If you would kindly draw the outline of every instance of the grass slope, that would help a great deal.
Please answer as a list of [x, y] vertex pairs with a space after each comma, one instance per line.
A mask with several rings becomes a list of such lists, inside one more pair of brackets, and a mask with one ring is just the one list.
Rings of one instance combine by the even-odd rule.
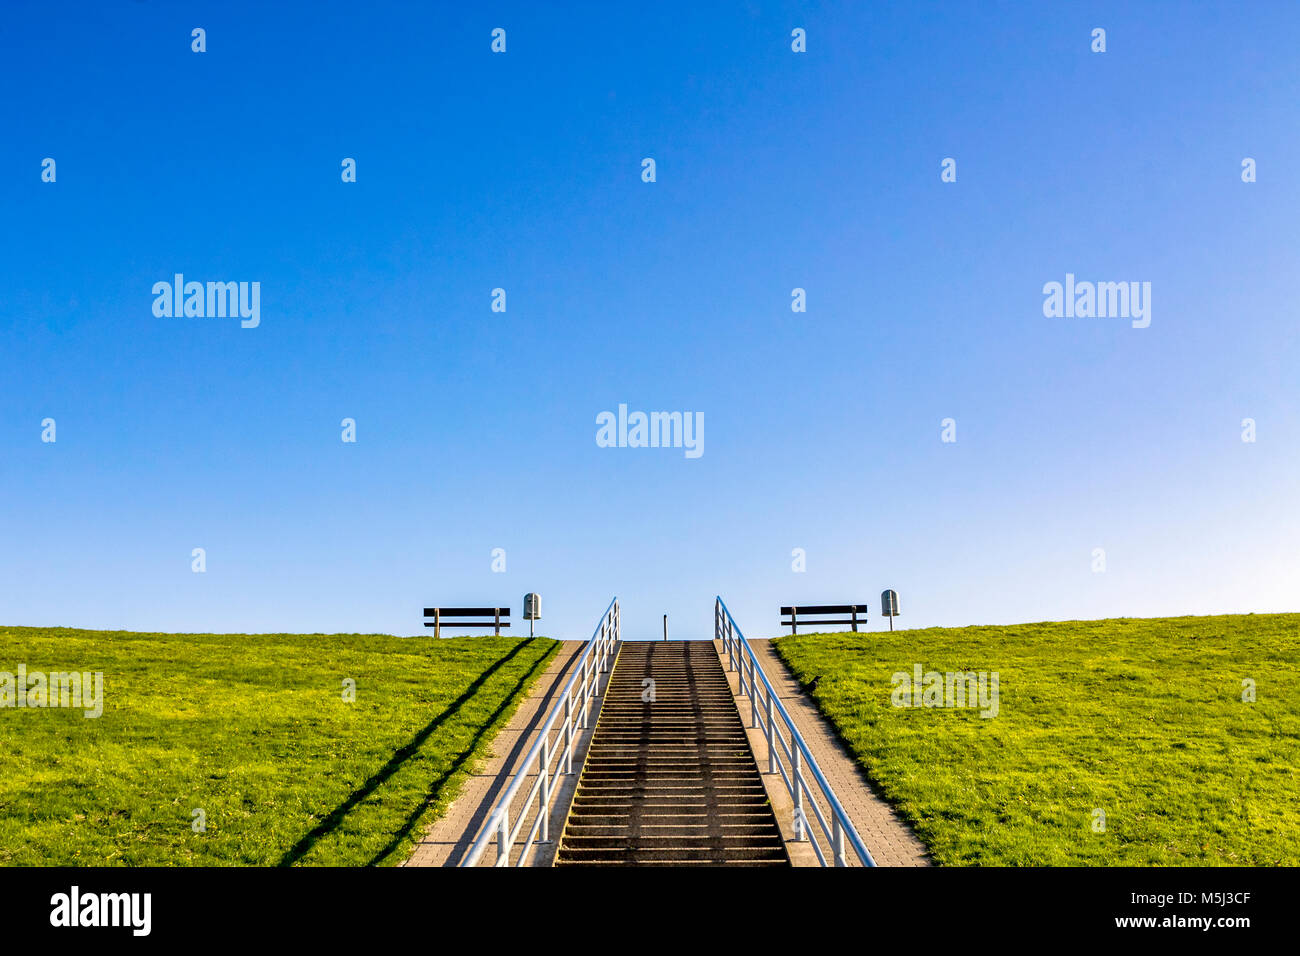
[[[1110, 620], [785, 637], [774, 642], [781, 657], [802, 682], [821, 676], [813, 695], [880, 790], [905, 815], [938, 863], [1012, 865], [1300, 865], [1300, 614], [1261, 615]], [[976, 710], [893, 707], [891, 675], [917, 663], [926, 671], [999, 671], [1000, 715], [984, 720]], [[1255, 680], [1257, 701], [1243, 702], [1243, 679]], [[1093, 830], [1095, 808], [1105, 812], [1105, 832]]]
[[[558, 648], [556, 641], [481, 637], [435, 641], [372, 635], [185, 635], [0, 627], [0, 671], [103, 671], [104, 714], [87, 720], [80, 710], [0, 708], [0, 864], [165, 865], [387, 864], [402, 860], [425, 825], [447, 806], [464, 776]], [[206, 833], [192, 832], [195, 808], [206, 812]], [[346, 678], [356, 681], [356, 702], [343, 702]]]

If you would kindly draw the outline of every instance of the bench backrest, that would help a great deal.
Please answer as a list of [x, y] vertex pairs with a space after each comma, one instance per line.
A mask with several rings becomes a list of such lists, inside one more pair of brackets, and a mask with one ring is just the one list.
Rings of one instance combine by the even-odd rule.
[[[849, 624], [855, 633], [859, 622], [865, 623], [867, 614], [867, 604], [853, 604], [851, 605], [831, 605], [785, 606], [780, 608], [782, 626], [790, 626], [793, 633], [797, 633], [797, 627], [801, 620], [804, 625]], [[834, 614], [849, 615], [841, 619], [827, 619], [823, 616]]]
[[[510, 616], [510, 608], [496, 608], [446, 607], [444, 608], [424, 608], [424, 617], [433, 619], [424, 621], [424, 627], [435, 627], [435, 637], [440, 636], [441, 626], [468, 627], [493, 627], [495, 635], [499, 636], [501, 627], [510, 627], [510, 622], [501, 620]], [[477, 621], [447, 620], [451, 618], [466, 618], [464, 617], [489, 618], [491, 620]]]

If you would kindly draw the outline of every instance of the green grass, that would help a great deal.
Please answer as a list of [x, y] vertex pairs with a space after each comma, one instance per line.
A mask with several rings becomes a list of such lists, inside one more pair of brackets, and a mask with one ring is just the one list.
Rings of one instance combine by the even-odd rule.
[[[99, 719], [85, 719], [81, 710], [0, 708], [0, 865], [378, 865], [402, 861], [426, 824], [446, 808], [464, 777], [560, 645], [552, 641], [481, 637], [437, 641], [374, 635], [183, 635], [31, 628], [0, 628], [0, 671], [103, 671], [105, 712]], [[206, 833], [193, 833], [194, 808], [206, 812]], [[345, 678], [356, 681], [356, 702], [343, 702]]]
[[[880, 790], [911, 824], [938, 863], [968, 865], [1300, 865], [1300, 614], [1157, 618], [782, 637], [774, 645], [796, 677], [805, 683], [820, 675], [813, 695]], [[977, 710], [891, 706], [892, 675], [920, 663], [925, 671], [998, 671], [999, 716], [984, 720]], [[1242, 697], [1244, 678], [1255, 680], [1257, 700], [1247, 704]], [[1105, 832], [1094, 832], [1094, 808], [1105, 812]]]

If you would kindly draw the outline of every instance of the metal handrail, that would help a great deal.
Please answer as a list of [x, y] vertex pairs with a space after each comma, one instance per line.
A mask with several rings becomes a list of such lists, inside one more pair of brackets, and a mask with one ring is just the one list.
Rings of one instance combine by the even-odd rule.
[[[715, 600], [715, 639], [721, 641], [732, 671], [739, 670], [738, 691], [740, 696], [749, 696], [751, 703], [751, 727], [762, 729], [767, 742], [769, 773], [779, 772], [793, 798], [793, 828], [796, 842], [810, 841], [821, 866], [827, 866], [827, 860], [816, 839], [809, 841], [808, 832], [810, 827], [803, 797], [807, 793], [808, 803], [830, 845], [835, 866], [848, 866], [844, 849], [846, 838], [864, 867], [875, 867], [875, 862], [831, 788], [794, 722], [777, 696], [754, 652], [720, 596]], [[805, 770], [810, 773], [831, 813], [829, 825], [804, 775]], [[790, 741], [788, 746], [777, 727], [775, 719], [778, 715], [787, 728]], [[790, 764], [788, 773], [781, 760], [782, 750]]]
[[[573, 774], [573, 752], [579, 734], [574, 733], [575, 701], [579, 711], [579, 731], [589, 727], [591, 700], [600, 696], [600, 674], [609, 671], [610, 660], [621, 638], [621, 621], [618, 600], [616, 596], [607, 608], [572, 674], [550, 712], [532, 747], [516, 771], [510, 785], [494, 806], [471, 848], [457, 866], [468, 867], [476, 866], [494, 836], [497, 842], [496, 867], [508, 866], [512, 849], [533, 804], [540, 794], [539, 808], [515, 865], [523, 866], [538, 844], [550, 843], [549, 818], [553, 794], [561, 776]], [[510, 805], [534, 766], [533, 783], [514, 823], [510, 825]], [[562, 745], [554, 748], [549, 736], [562, 711], [564, 720], [555, 742]], [[574, 686], [580, 675], [583, 681], [575, 699]], [[556, 773], [551, 773], [552, 761], [560, 756]]]

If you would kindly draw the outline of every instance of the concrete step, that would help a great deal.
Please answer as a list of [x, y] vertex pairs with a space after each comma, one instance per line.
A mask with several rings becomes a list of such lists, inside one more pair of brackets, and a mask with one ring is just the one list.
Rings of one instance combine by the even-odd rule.
[[783, 845], [775, 848], [737, 849], [686, 848], [682, 849], [652, 849], [639, 847], [586, 849], [570, 849], [556, 860], [555, 866], [603, 864], [610, 865], [680, 865], [684, 864], [789, 866], [789, 860]]
[[[609, 679], [602, 708], [556, 856], [556, 865], [714, 865], [789, 866], [789, 859], [725, 675], [711, 642], [624, 643]], [[655, 701], [643, 701], [643, 681], [648, 677], [654, 680]]]

